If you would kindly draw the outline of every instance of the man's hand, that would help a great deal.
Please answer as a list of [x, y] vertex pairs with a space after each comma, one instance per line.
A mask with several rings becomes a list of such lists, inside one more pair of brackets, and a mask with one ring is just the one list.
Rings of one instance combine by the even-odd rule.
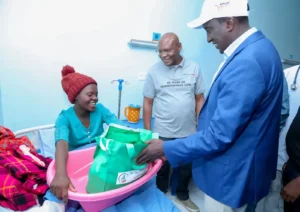
[[163, 157], [164, 156], [163, 147], [163, 140], [157, 139], [153, 139], [147, 142], [149, 145], [138, 155], [136, 159], [136, 163], [139, 165], [146, 163], [152, 162], [159, 158]]
[[299, 177], [297, 178], [296, 178], [290, 182], [282, 189], [281, 194], [282, 198], [287, 202], [291, 202], [293, 203], [300, 195], [300, 177]]

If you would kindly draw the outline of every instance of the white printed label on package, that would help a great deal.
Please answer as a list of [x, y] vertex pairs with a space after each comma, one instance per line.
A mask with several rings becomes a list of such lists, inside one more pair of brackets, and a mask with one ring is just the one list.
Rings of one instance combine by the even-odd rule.
[[116, 185], [125, 184], [132, 182], [139, 178], [145, 173], [146, 173], [147, 169], [147, 166], [146, 168], [139, 170], [134, 170], [126, 172], [119, 172], [118, 175], [116, 183]]

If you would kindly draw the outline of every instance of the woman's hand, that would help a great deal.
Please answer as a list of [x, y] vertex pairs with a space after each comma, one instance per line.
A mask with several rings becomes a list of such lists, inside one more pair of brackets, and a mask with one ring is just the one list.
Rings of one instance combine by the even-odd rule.
[[73, 191], [71, 192], [76, 192], [76, 191], [72, 183], [67, 175], [62, 175], [56, 174], [50, 185], [50, 190], [57, 198], [61, 200], [63, 199], [64, 203], [67, 203], [68, 199], [68, 190]]
[[74, 187], [71, 182], [68, 176], [66, 168], [66, 164], [68, 159], [68, 142], [64, 141], [65, 140], [61, 140], [56, 143], [55, 161], [56, 165], [56, 172], [55, 176], [50, 185], [50, 190], [58, 199], [63, 200], [66, 204], [68, 200], [68, 191], [70, 188], [70, 191], [76, 192]]
[[300, 195], [300, 177], [294, 179], [290, 182], [282, 189], [281, 194], [282, 198], [287, 202], [295, 202], [295, 201]]
[[282, 171], [285, 171], [287, 164], [288, 163], [284, 163], [283, 168], [282, 166]]

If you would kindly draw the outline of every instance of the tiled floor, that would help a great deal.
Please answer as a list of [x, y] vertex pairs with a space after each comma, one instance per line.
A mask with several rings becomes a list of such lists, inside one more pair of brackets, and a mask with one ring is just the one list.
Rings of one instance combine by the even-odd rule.
[[[189, 188], [190, 194], [189, 192], [190, 198], [200, 209], [200, 212], [205, 212], [203, 207], [204, 201], [204, 196], [203, 192], [200, 191], [193, 182], [192, 180], [189, 186]], [[173, 201], [173, 202], [181, 212], [188, 212], [182, 205], [178, 204], [175, 200], [176, 197], [171, 195], [170, 191], [166, 194], [167, 196], [167, 197]]]

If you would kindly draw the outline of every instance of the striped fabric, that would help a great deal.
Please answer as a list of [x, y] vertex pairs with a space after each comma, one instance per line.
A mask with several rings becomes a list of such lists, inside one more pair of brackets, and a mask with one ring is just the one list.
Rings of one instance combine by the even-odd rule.
[[3, 127], [5, 126], [0, 126], [0, 152], [1, 150], [5, 150], [7, 149], [9, 145], [14, 144], [18, 144], [18, 146], [24, 144], [30, 148], [30, 149], [35, 150], [35, 148], [30, 141], [27, 136], [23, 136], [19, 138], [16, 138], [12, 131], [7, 128]]
[[[30, 153], [44, 163], [44, 167], [37, 161], [29, 155], [24, 155], [23, 151], [18, 147], [22, 144], [29, 142], [24, 139], [22, 143], [19, 138], [12, 137], [9, 130], [5, 132], [2, 130], [7, 128], [0, 128], [0, 143], [5, 144], [5, 151], [0, 149], [0, 206], [17, 211], [23, 211], [28, 209], [37, 204], [37, 195], [44, 194], [49, 188], [46, 182], [46, 175], [47, 167], [53, 159], [45, 158], [37, 153], [30, 142]], [[5, 141], [3, 142], [3, 137]], [[1, 147], [4, 147], [2, 144]]]

